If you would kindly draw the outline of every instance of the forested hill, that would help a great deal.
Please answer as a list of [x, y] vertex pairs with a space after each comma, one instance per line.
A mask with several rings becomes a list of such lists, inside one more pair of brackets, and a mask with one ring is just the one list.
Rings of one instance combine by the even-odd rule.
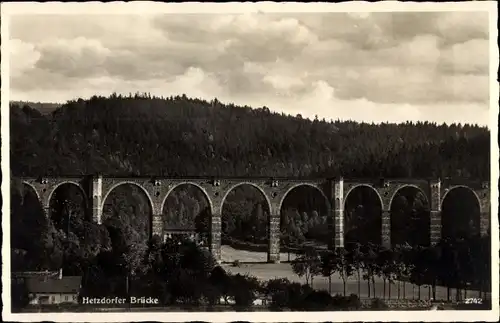
[[114, 95], [108, 98], [100, 97], [69, 102], [46, 116], [28, 105], [11, 104], [11, 166], [13, 175], [21, 176], [94, 174], [98, 172], [109, 175], [172, 176], [291, 176], [398, 177], [467, 177], [478, 179], [489, 179], [489, 131], [483, 127], [464, 125], [437, 125], [432, 123], [372, 124], [343, 121], [310, 120], [295, 116], [273, 113], [266, 108], [255, 109], [220, 103], [217, 99], [210, 102], [185, 97], [156, 98], [145, 94], [125, 97]]
[[11, 105], [25, 106], [26, 105], [32, 108], [34, 108], [41, 112], [43, 114], [49, 114], [51, 113], [62, 105], [63, 104], [57, 103], [48, 103], [38, 102], [18, 101], [11, 101]]

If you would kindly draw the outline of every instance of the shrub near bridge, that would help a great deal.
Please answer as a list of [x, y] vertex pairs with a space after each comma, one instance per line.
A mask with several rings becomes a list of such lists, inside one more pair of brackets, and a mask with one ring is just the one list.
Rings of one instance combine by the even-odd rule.
[[275, 311], [289, 309], [293, 311], [305, 311], [340, 310], [356, 309], [360, 308], [361, 304], [357, 295], [352, 294], [346, 297], [339, 295], [331, 296], [327, 291], [318, 291], [314, 290], [307, 284], [292, 283], [287, 278], [276, 278], [267, 282], [266, 289], [266, 293], [271, 299], [270, 309]]

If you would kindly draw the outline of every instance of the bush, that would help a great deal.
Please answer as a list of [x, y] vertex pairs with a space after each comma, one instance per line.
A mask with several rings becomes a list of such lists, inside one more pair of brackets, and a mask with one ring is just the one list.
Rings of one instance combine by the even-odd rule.
[[357, 309], [361, 308], [361, 304], [362, 305], [358, 295], [354, 294], [350, 294], [350, 295], [348, 298], [348, 309]]
[[336, 295], [332, 297], [331, 305], [332, 309], [343, 310], [348, 310], [359, 309], [361, 306], [361, 302], [359, 298], [356, 294], [352, 294], [349, 296], [345, 296], [338, 294], [336, 294]]
[[234, 296], [235, 304], [235, 308], [240, 310], [242, 309], [246, 309], [252, 306], [254, 301], [256, 298], [256, 293], [260, 286], [259, 285], [258, 280], [253, 277], [237, 274], [231, 278], [232, 292], [232, 296]]
[[301, 285], [300, 283], [292, 282], [285, 278], [277, 278], [268, 281], [265, 288], [267, 295], [271, 297], [270, 309], [275, 310], [283, 310], [287, 308], [291, 310], [303, 310], [307, 307], [304, 306], [306, 297], [314, 291], [311, 287], [305, 284]]
[[289, 295], [288, 291], [290, 283], [289, 279], [283, 278], [277, 278], [268, 281], [266, 285], [266, 294], [271, 297], [271, 302], [270, 307], [275, 310], [279, 310], [289, 306]]
[[301, 285], [300, 283], [292, 283], [287, 287], [289, 298], [289, 305], [290, 309], [295, 310], [303, 310], [305, 309], [304, 304], [304, 300], [313, 290], [309, 285], [305, 284]]
[[372, 301], [370, 309], [380, 310], [387, 309], [388, 307], [386, 303], [382, 300], [378, 298], [376, 298]]
[[211, 307], [218, 304], [220, 299], [222, 295], [220, 288], [209, 282], [207, 282], [204, 289], [203, 290], [203, 294], [204, 300], [208, 303], [209, 307]]
[[231, 278], [223, 268], [219, 266], [216, 266], [212, 271], [210, 275], [209, 280], [210, 284], [214, 286], [219, 292], [221, 296], [225, 299], [231, 294], [232, 284]]
[[11, 287], [11, 303], [12, 309], [13, 311], [17, 311], [25, 307], [29, 304], [30, 299], [28, 290], [25, 283], [23, 282], [17, 283], [19, 282], [12, 282]]
[[326, 291], [311, 291], [304, 299], [304, 309], [307, 310], [317, 311], [326, 310], [330, 309], [333, 304], [333, 299], [331, 295]]

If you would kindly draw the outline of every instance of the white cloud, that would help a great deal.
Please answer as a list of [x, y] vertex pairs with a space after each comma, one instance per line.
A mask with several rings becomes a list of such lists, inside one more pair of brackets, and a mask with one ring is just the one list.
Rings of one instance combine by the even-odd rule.
[[11, 58], [10, 75], [12, 77], [17, 77], [21, 75], [24, 71], [29, 70], [34, 68], [35, 63], [39, 60], [41, 56], [40, 52], [36, 50], [34, 45], [30, 43], [26, 43], [18, 39], [15, 39], [10, 42], [11, 53], [10, 51]]
[[273, 110], [312, 117], [341, 118], [369, 121], [403, 121], [409, 119], [444, 121], [470, 121], [486, 124], [488, 119], [488, 50], [486, 13], [472, 17], [470, 13], [358, 13], [260, 14], [231, 15], [211, 14], [122, 15], [62, 16], [18, 16], [12, 19], [10, 40], [11, 56], [12, 99], [58, 101], [97, 94], [147, 92], [159, 95], [183, 94], [210, 99], [217, 97], [224, 101], [246, 105], [267, 106]]
[[487, 40], [479, 39], [472, 39], [465, 42], [455, 44], [443, 51], [442, 56], [442, 67], [451, 73], [476, 73], [483, 74], [487, 73], [489, 66], [489, 45]]
[[36, 46], [37, 50], [41, 53], [41, 57], [37, 62], [36, 67], [42, 69], [60, 73], [70, 77], [85, 77], [93, 74], [100, 73], [103, 69], [106, 58], [112, 53], [109, 49], [102, 46], [101, 42], [95, 39], [89, 39], [82, 37], [78, 37], [73, 39], [60, 39], [44, 43]]

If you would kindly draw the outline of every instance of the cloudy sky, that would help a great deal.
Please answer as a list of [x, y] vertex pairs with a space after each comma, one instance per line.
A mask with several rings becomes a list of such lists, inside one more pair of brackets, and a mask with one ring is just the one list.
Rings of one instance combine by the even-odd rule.
[[445, 12], [396, 13], [264, 13], [242, 14], [74, 15], [30, 15], [10, 16], [10, 52], [11, 100], [29, 100], [47, 102], [63, 102], [70, 99], [98, 94], [147, 92], [165, 96], [185, 93], [189, 96], [210, 99], [216, 97], [222, 101], [257, 107], [266, 106], [275, 111], [329, 119], [348, 119], [371, 122], [417, 120], [487, 124], [489, 104], [489, 50], [487, 13]]

